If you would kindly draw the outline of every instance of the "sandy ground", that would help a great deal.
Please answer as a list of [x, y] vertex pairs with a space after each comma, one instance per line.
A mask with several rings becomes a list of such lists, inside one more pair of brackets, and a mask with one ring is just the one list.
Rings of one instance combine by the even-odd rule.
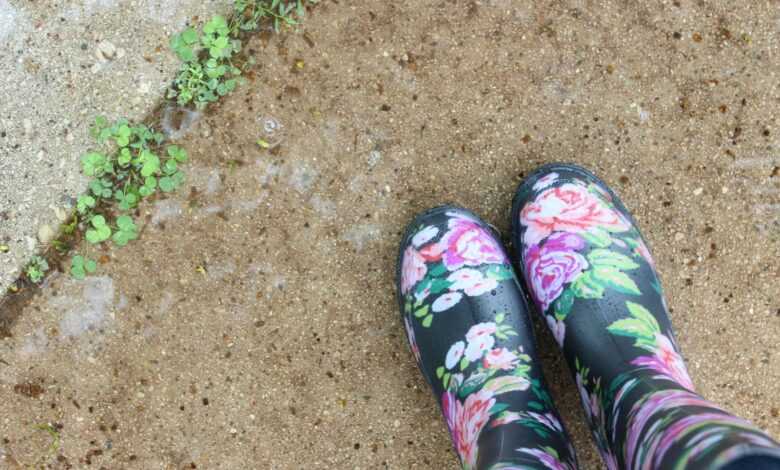
[[[417, 211], [446, 201], [472, 208], [507, 233], [511, 194], [523, 175], [545, 161], [574, 161], [589, 167], [609, 182], [632, 208], [654, 250], [667, 292], [677, 333], [699, 392], [780, 437], [780, 300], [780, 170], [777, 73], [779, 13], [776, 2], [467, 1], [340, 1], [323, 2], [300, 33], [258, 40], [251, 46], [260, 64], [255, 76], [215, 112], [203, 117], [182, 141], [193, 157], [187, 191], [141, 209], [146, 223], [140, 240], [123, 249], [104, 251], [99, 275], [82, 282], [56, 276], [20, 316], [0, 345], [0, 467], [15, 468], [45, 463], [55, 468], [454, 469], [455, 459], [437, 409], [408, 352], [394, 301], [394, 256], [402, 227]], [[583, 469], [601, 468], [585, 428], [572, 380], [548, 333], [537, 328], [542, 359], [557, 402], [574, 437]], [[59, 445], [37, 426], [49, 422], [59, 428]], [[279, 144], [270, 152], [255, 144], [259, 137]]]

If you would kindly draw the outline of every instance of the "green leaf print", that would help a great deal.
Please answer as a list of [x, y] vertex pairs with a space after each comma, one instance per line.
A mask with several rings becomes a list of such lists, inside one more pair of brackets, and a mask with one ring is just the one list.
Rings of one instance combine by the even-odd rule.
[[421, 323], [423, 327], [427, 328], [431, 326], [433, 318], [433, 316], [434, 315], [430, 314], [423, 319]]
[[488, 374], [482, 373], [474, 373], [467, 378], [463, 383], [458, 391], [458, 395], [463, 398], [467, 396], [481, 387], [489, 377]]
[[603, 298], [604, 290], [604, 285], [597, 281], [594, 277], [592, 271], [586, 271], [579, 276], [571, 286], [571, 290], [575, 297], [586, 299], [599, 299]]
[[442, 292], [448, 289], [448, 288], [454, 283], [445, 279], [434, 279], [431, 283], [431, 294], [437, 294]]
[[415, 293], [417, 294], [421, 294], [427, 289], [431, 287], [431, 283], [432, 283], [431, 279], [426, 279], [419, 283], [415, 289]]
[[414, 312], [414, 316], [417, 318], [421, 318], [427, 316], [429, 313], [429, 305], [424, 305], [424, 306], [418, 309]]
[[623, 293], [637, 295], [642, 295], [636, 284], [628, 275], [617, 269], [610, 267], [596, 266], [593, 270], [589, 272], [595, 280], [605, 286]]
[[490, 408], [489, 413], [491, 415], [504, 411], [510, 407], [510, 405], [505, 403], [496, 403]]
[[441, 379], [443, 376], [445, 372], [445, 368], [443, 366], [439, 366], [436, 370], [436, 373], [437, 377]]
[[490, 380], [485, 383], [484, 390], [492, 391], [496, 395], [510, 392], [527, 390], [531, 383], [524, 377], [520, 377], [512, 375], [505, 375]]
[[638, 347], [653, 349], [655, 344], [655, 336], [661, 332], [658, 324], [655, 318], [649, 311], [639, 304], [627, 301], [626, 305], [632, 317], [615, 321], [607, 327], [609, 332], [616, 335], [634, 338], [638, 341], [634, 344]]
[[529, 402], [528, 403], [528, 407], [534, 410], [538, 411], [542, 411], [546, 408], [540, 403], [535, 401], [531, 401]]
[[612, 243], [611, 237], [609, 233], [603, 229], [597, 227], [593, 227], [587, 231], [580, 234], [589, 244], [596, 247], [603, 248], [609, 247]]
[[593, 249], [587, 256], [588, 262], [589, 260], [594, 267], [612, 267], [619, 270], [631, 270], [639, 268], [639, 264], [635, 262], [629, 257], [611, 250], [603, 249]]
[[655, 317], [644, 307], [637, 303], [627, 301], [626, 305], [632, 316], [642, 321], [647, 326], [648, 330], [652, 331], [654, 334], [661, 333], [660, 327]]
[[571, 310], [574, 302], [575, 296], [571, 289], [566, 288], [562, 293], [555, 303], [555, 313], [556, 319], [560, 320], [564, 320]]
[[438, 277], [446, 273], [447, 270], [443, 263], [440, 263], [430, 268], [429, 273], [430, 277]]
[[506, 267], [502, 265], [493, 265], [488, 268], [484, 273], [486, 277], [494, 279], [499, 282], [505, 280], [512, 279], [513, 275], [512, 271]]

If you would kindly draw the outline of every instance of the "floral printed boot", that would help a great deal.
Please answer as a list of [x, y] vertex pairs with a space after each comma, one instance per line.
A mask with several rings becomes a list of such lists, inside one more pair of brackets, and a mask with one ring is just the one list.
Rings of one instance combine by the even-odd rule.
[[573, 165], [555, 164], [539, 168], [521, 184], [515, 196], [512, 213], [513, 239], [528, 291], [561, 348], [574, 375], [591, 429], [608, 469], [718, 469], [731, 462], [754, 455], [764, 455], [775, 463], [780, 455], [777, 443], [746, 421], [733, 416], [696, 394], [675, 340], [653, 260], [630, 214], [611, 190], [588, 170]]
[[446, 206], [427, 211], [411, 223], [401, 243], [397, 276], [400, 308], [412, 351], [423, 374], [439, 401], [457, 453], [464, 469], [550, 469], [571, 470], [576, 468], [575, 455], [543, 380], [536, 356], [526, 302], [505, 252], [492, 229], [473, 214], [463, 209]]

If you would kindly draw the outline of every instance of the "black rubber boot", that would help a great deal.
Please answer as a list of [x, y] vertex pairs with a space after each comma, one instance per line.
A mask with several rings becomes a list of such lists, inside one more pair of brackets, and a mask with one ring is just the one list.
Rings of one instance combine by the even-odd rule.
[[583, 168], [572, 165], [554, 164], [539, 168], [521, 184], [515, 196], [512, 213], [513, 241], [526, 285], [537, 309], [555, 336], [575, 377], [590, 426], [608, 469], [718, 469], [745, 456], [762, 455], [779, 466], [777, 443], [747, 422], [731, 415], [697, 395], [675, 341], [663, 294], [651, 255], [633, 219], [615, 194], [598, 178]]
[[473, 214], [461, 208], [442, 206], [420, 215], [409, 225], [400, 247], [397, 274], [399, 304], [412, 351], [422, 372], [440, 403], [456, 451], [465, 469], [573, 469], [577, 467], [574, 452], [544, 382], [536, 356], [526, 302], [505, 252], [493, 230]]

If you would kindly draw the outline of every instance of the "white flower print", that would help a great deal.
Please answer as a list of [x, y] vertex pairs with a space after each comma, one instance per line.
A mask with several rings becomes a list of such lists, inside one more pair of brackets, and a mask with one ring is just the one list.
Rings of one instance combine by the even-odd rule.
[[465, 351], [465, 357], [471, 362], [481, 359], [484, 353], [492, 349], [495, 343], [495, 338], [491, 335], [482, 335], [469, 342]]
[[454, 283], [450, 287], [451, 291], [464, 290], [470, 288], [482, 281], [484, 277], [480, 271], [470, 268], [461, 268], [448, 276], [447, 281]]
[[450, 275], [447, 280], [453, 283], [449, 288], [452, 291], [462, 291], [469, 296], [480, 296], [498, 287], [498, 282], [492, 278], [487, 278], [478, 270], [470, 268], [461, 268]]
[[450, 292], [440, 296], [435, 300], [431, 306], [431, 310], [436, 313], [441, 312], [447, 310], [452, 307], [459, 303], [463, 296], [463, 294], [458, 292]]
[[439, 233], [439, 229], [434, 226], [430, 226], [421, 230], [414, 235], [412, 239], [412, 243], [416, 248], [420, 248], [424, 244], [432, 239]]
[[498, 287], [498, 283], [495, 279], [491, 278], [483, 278], [483, 280], [464, 290], [464, 293], [469, 296], [480, 296], [497, 288]]
[[533, 188], [534, 191], [539, 191], [549, 186], [553, 183], [558, 179], [559, 175], [558, 173], [552, 172], [539, 179], [534, 185]]
[[445, 360], [445, 367], [449, 370], [456, 366], [461, 359], [464, 353], [465, 347], [465, 343], [462, 341], [458, 341], [450, 347]]
[[466, 339], [468, 342], [472, 342], [484, 336], [491, 336], [497, 331], [497, 327], [496, 323], [492, 322], [484, 322], [472, 326], [466, 334]]

